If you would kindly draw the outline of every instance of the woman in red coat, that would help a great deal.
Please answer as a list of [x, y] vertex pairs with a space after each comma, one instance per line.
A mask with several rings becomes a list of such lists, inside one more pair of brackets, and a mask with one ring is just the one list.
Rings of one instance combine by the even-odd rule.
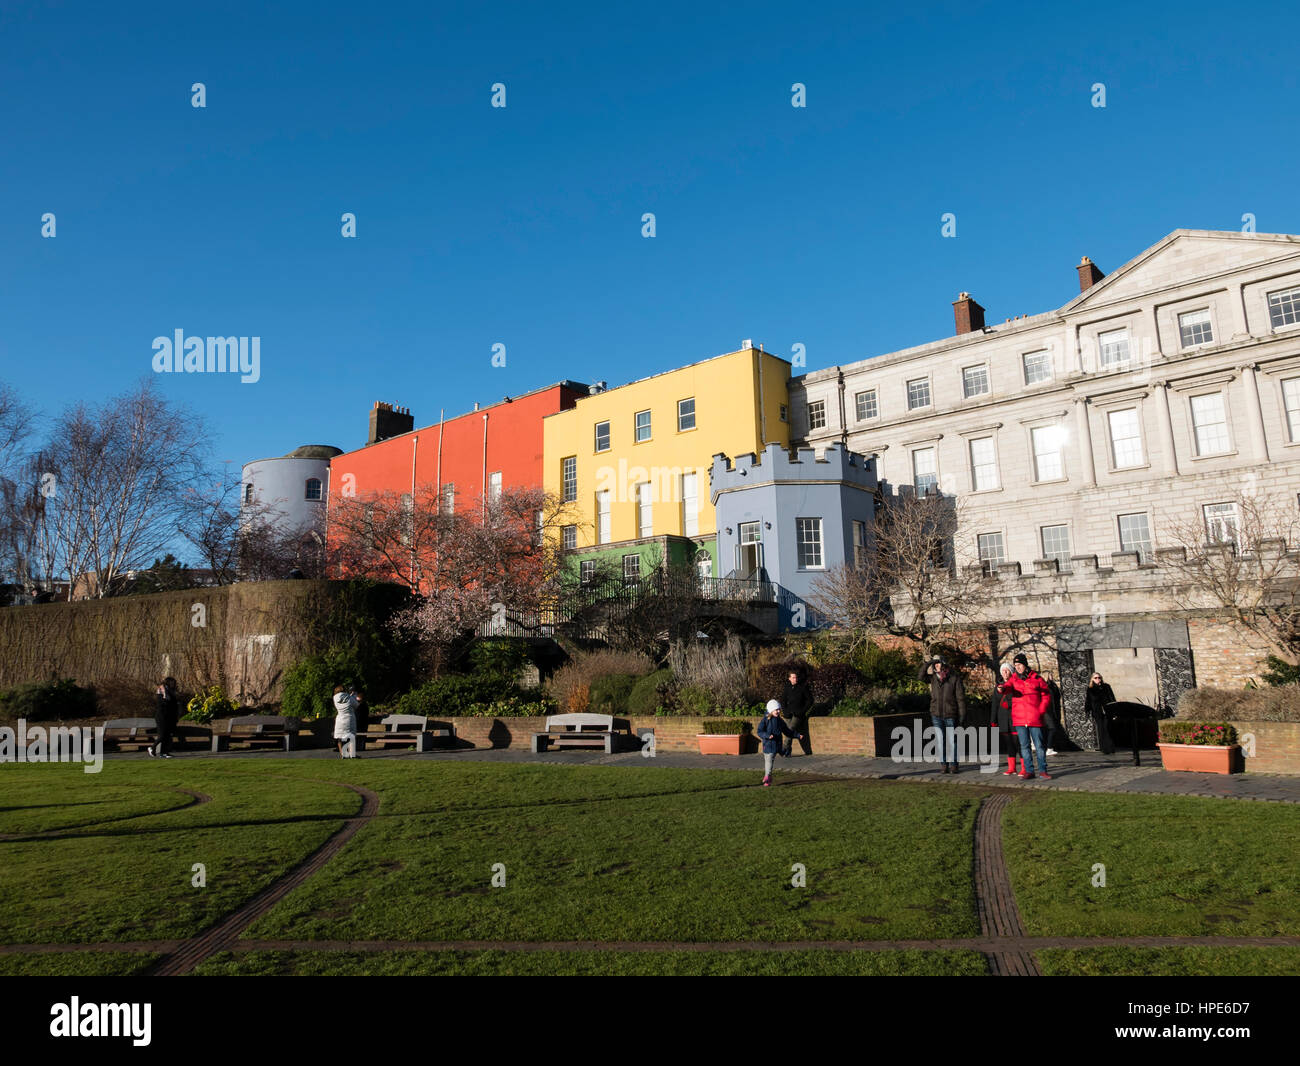
[[1039, 777], [1050, 780], [1047, 768], [1042, 726], [1044, 713], [1051, 709], [1051, 692], [1046, 682], [1037, 672], [1030, 669], [1025, 654], [1019, 654], [1014, 657], [1014, 672], [1003, 687], [1010, 690], [1012, 697], [1012, 722], [1019, 737], [1022, 762], [1021, 779], [1034, 779], [1030, 742], [1038, 753]]

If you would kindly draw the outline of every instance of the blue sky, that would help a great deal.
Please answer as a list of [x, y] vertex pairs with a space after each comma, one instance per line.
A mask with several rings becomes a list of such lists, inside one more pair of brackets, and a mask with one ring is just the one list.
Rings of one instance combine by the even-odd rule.
[[[1240, 229], [1248, 211], [1261, 232], [1299, 232], [1296, 42], [1300, 14], [1247, 8], [1235, 23], [1218, 4], [938, 5], [899, 10], [855, 4], [193, 4], [2, 2], [0, 33], [0, 376], [43, 412], [116, 394], [151, 373], [152, 338], [174, 332], [261, 337], [261, 380], [158, 374], [164, 393], [204, 415], [213, 430], [213, 457], [236, 465], [311, 442], [359, 447], [374, 399], [410, 406], [419, 425], [564, 378], [616, 384], [735, 349], [747, 337], [786, 357], [802, 343], [812, 370], [950, 336], [956, 293], [969, 289], [995, 320], [1060, 306], [1078, 292], [1074, 265], [1087, 253], [1108, 273], [1176, 228]], [[342, 213], [356, 213], [357, 238], [341, 237]], [[943, 213], [957, 215], [957, 238], [941, 237]], [[206, 108], [191, 107], [192, 83], [205, 83]], [[791, 107], [793, 83], [806, 84], [806, 108]], [[643, 213], [656, 214], [656, 237], [641, 237]], [[490, 107], [495, 82], [506, 85], [506, 108]], [[57, 236], [41, 238], [44, 213], [56, 214]], [[1106, 108], [1092, 107], [1095, 82], [1106, 85]], [[506, 367], [490, 364], [495, 343], [506, 345]]]

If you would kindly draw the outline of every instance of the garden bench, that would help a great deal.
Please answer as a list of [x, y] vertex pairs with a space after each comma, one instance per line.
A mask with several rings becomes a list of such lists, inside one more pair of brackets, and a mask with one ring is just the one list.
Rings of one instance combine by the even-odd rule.
[[214, 727], [211, 739], [213, 752], [226, 751], [232, 741], [254, 746], [268, 743], [272, 746], [281, 747], [288, 752], [295, 749], [300, 725], [298, 719], [265, 715], [248, 715], [228, 719], [225, 731], [219, 732]]
[[371, 746], [384, 747], [391, 745], [413, 745], [416, 752], [432, 751], [435, 740], [444, 741], [451, 745], [455, 739], [455, 729], [452, 723], [434, 722], [431, 727], [428, 717], [413, 715], [390, 715], [380, 722], [381, 729], [357, 734], [359, 751]]
[[585, 747], [603, 748], [606, 753], [613, 753], [615, 740], [621, 736], [630, 734], [614, 729], [614, 717], [609, 715], [586, 713], [569, 713], [546, 717], [546, 732], [534, 733], [532, 740], [532, 753], [545, 752], [548, 748]]
[[156, 721], [152, 718], [121, 718], [107, 721], [104, 726], [104, 742], [113, 744], [118, 751], [129, 746], [139, 749], [151, 746], [157, 742]]

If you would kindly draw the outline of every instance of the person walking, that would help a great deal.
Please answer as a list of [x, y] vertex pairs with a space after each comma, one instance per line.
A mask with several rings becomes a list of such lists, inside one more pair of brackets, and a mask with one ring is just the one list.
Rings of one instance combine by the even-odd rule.
[[793, 738], [794, 734], [781, 718], [782, 706], [778, 700], [772, 699], [766, 705], [766, 714], [759, 725], [757, 734], [761, 741], [764, 761], [764, 776], [762, 784], [765, 788], [771, 785], [771, 775], [774, 758], [782, 751], [782, 737]]
[[1017, 654], [1014, 658], [1014, 672], [1006, 683], [1012, 694], [1012, 721], [1019, 737], [1022, 763], [1021, 779], [1034, 779], [1031, 743], [1038, 756], [1039, 776], [1046, 780], [1052, 780], [1048, 773], [1042, 726], [1044, 713], [1050, 708], [1050, 691], [1047, 684], [1039, 674], [1029, 668], [1025, 654]]
[[157, 743], [147, 749], [151, 757], [156, 756], [171, 759], [171, 736], [176, 727], [179, 715], [178, 684], [174, 677], [168, 676], [163, 679], [156, 688], [155, 697], [156, 702], [155, 719], [157, 738]]
[[1017, 770], [1017, 756], [1020, 750], [1019, 739], [1011, 718], [1013, 694], [1007, 683], [1014, 671], [1011, 663], [1003, 663], [1000, 668], [1001, 682], [996, 686], [993, 704], [993, 715], [994, 723], [1000, 736], [1002, 750], [1007, 754], [1008, 764], [1003, 776], [1013, 776], [1023, 770], [1023, 760]]
[[1095, 725], [1099, 746], [1102, 753], [1109, 755], [1114, 753], [1115, 749], [1108, 726], [1106, 711], [1108, 705], [1116, 702], [1113, 690], [1103, 679], [1099, 673], [1093, 672], [1086, 697], [1086, 708]]
[[349, 686], [339, 685], [334, 690], [333, 702], [336, 712], [336, 717], [333, 735], [337, 743], [341, 758], [356, 758], [356, 697]]
[[1049, 674], [1041, 674], [1048, 687], [1050, 696], [1050, 706], [1044, 713], [1043, 733], [1047, 756], [1054, 757], [1059, 755], [1054, 746], [1061, 734], [1061, 691], [1058, 685]]
[[945, 659], [936, 655], [922, 665], [917, 678], [922, 681], [928, 681], [930, 688], [930, 714], [932, 724], [940, 736], [940, 751], [944, 774], [955, 774], [959, 772], [956, 743], [956, 728], [966, 719], [966, 707], [963, 684], [958, 671], [949, 669]]
[[795, 663], [791, 667], [780, 701], [782, 712], [788, 722], [782, 755], [792, 757], [794, 739], [798, 739], [804, 755], [811, 755], [809, 720], [813, 704], [811, 685], [807, 679], [806, 667], [801, 663]]

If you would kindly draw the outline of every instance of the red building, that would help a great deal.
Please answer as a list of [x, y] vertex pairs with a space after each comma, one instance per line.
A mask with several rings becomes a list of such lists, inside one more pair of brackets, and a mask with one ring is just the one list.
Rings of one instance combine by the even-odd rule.
[[444, 508], [455, 510], [475, 506], [484, 495], [502, 489], [541, 488], [543, 484], [543, 417], [573, 407], [577, 398], [590, 392], [586, 385], [564, 381], [417, 429], [409, 410], [377, 402], [371, 412], [366, 446], [334, 457], [330, 464], [329, 497], [342, 495], [361, 497], [384, 492], [409, 494], [416, 498], [438, 485]]

